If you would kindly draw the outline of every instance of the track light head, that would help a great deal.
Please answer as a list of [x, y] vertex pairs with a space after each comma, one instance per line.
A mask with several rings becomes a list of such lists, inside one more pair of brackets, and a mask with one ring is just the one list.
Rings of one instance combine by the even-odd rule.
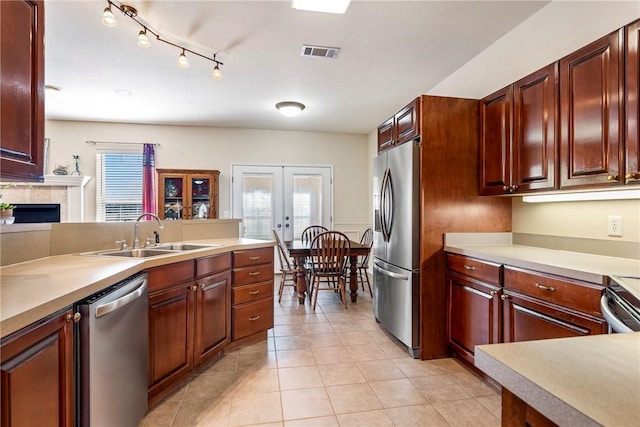
[[118, 23], [116, 19], [111, 10], [111, 4], [109, 3], [107, 7], [104, 9], [101, 21], [105, 26], [110, 27], [114, 27], [118, 25]]
[[187, 68], [189, 67], [189, 63], [187, 58], [185, 55], [185, 50], [183, 49], [180, 55], [177, 63], [178, 67], [183, 68]]
[[147, 34], [146, 28], [139, 32], [139, 34], [137, 38], [137, 44], [139, 47], [146, 48], [150, 47], [150, 42], [148, 37]]
[[219, 64], [216, 64], [212, 72], [212, 78], [216, 80], [220, 80], [223, 78], [223, 74], [218, 65]]

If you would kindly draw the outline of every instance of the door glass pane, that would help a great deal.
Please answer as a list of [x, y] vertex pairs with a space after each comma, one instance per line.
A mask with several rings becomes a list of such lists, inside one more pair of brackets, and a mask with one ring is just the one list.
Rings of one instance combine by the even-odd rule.
[[273, 214], [273, 179], [272, 175], [256, 175], [244, 174], [242, 177], [242, 203], [243, 237], [268, 240], [272, 240], [272, 228], [274, 223]]
[[323, 211], [322, 189], [323, 181], [322, 176], [314, 175], [293, 175], [293, 224], [294, 240], [300, 239], [303, 230], [310, 225], [323, 225], [322, 217]]
[[165, 204], [164, 209], [164, 219], [172, 219], [176, 220], [183, 219], [183, 210], [184, 206], [183, 193], [183, 179], [178, 177], [166, 177], [164, 180], [164, 195]]
[[209, 217], [210, 203], [210, 179], [199, 177], [191, 178], [192, 200], [192, 219], [204, 219]]

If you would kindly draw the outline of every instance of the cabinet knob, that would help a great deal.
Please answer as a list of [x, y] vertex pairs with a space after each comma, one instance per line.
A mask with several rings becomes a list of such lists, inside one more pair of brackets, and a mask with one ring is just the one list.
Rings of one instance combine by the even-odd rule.
[[192, 288], [193, 291], [195, 291], [199, 288], [198, 287], [197, 285], [193, 285]]
[[205, 288], [205, 284], [203, 283], [201, 283], [199, 284], [200, 288], [204, 290]]
[[618, 176], [613, 175], [609, 174], [606, 178], [608, 182], [618, 182]]
[[492, 290], [490, 293], [490, 294], [492, 298], [496, 295], [497, 295], [498, 291]]
[[503, 294], [502, 296], [501, 294], [501, 299], [504, 301], [508, 299], [510, 297], [507, 295]]
[[519, 186], [515, 184], [511, 186], [511, 192], [513, 193], [517, 191], [519, 187]]
[[260, 293], [260, 290], [255, 290], [253, 291], [252, 291], [247, 292], [251, 295], [256, 295]]
[[634, 173], [630, 172], [625, 175], [625, 179], [628, 181], [640, 180], [640, 172], [636, 172]]
[[249, 272], [248, 275], [251, 276], [256, 276], [260, 274], [260, 271], [255, 271], [257, 272]]
[[464, 267], [464, 269], [471, 271], [475, 271], [476, 268], [474, 266], [470, 266], [465, 264]]
[[255, 321], [259, 319], [261, 317], [258, 315], [254, 315], [256, 316], [252, 316], [248, 319], [251, 321]]
[[66, 317], [66, 321], [69, 322], [70, 322], [72, 319], [74, 323], [78, 323], [81, 319], [82, 315], [78, 312], [77, 312], [72, 315], [73, 314], [68, 314]]

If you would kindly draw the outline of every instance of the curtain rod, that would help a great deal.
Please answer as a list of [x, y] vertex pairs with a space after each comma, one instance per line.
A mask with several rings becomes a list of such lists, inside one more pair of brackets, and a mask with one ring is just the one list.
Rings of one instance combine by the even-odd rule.
[[[101, 144], [119, 144], [138, 145], [142, 145], [146, 143], [136, 142], [119, 142], [99, 141], [88, 140], [84, 142], [87, 144], [94, 144], [92, 145]], [[149, 143], [155, 146], [159, 146], [162, 144], [158, 143]]]

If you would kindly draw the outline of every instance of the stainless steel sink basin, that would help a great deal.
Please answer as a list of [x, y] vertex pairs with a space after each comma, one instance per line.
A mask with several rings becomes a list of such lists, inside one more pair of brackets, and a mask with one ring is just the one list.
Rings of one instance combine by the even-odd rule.
[[152, 249], [157, 249], [177, 251], [188, 251], [202, 249], [218, 247], [223, 246], [220, 244], [200, 244], [178, 243], [168, 243], [166, 244], [161, 244], [153, 247]]
[[110, 251], [106, 251], [98, 252], [97, 255], [104, 256], [130, 257], [137, 258], [144, 258], [157, 256], [169, 254], [175, 254], [175, 251], [168, 250], [164, 249], [156, 249], [142, 248], [140, 249], [130, 249]]

